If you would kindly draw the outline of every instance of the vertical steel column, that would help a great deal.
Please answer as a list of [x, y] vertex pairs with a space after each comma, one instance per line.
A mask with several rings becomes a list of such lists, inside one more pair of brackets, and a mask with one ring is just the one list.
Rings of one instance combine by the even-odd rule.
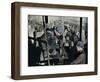
[[48, 59], [47, 57], [48, 61], [48, 65], [50, 65], [50, 60], [48, 52], [48, 45], [46, 33], [46, 30], [48, 22], [48, 16], [43, 16], [43, 23], [45, 35], [45, 39], [47, 43], [47, 48], [46, 46], [47, 53]]
[[80, 41], [82, 41], [82, 17], [80, 17]]

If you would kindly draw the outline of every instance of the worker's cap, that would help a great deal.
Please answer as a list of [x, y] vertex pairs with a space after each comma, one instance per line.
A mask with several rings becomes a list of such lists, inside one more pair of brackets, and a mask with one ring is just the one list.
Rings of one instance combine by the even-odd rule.
[[84, 46], [83, 42], [79, 41], [77, 44], [78, 47], [84, 48]]

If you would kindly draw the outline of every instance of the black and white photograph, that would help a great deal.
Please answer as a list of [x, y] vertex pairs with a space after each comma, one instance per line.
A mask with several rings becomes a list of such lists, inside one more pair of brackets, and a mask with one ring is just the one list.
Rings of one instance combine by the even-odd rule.
[[70, 5], [53, 4], [35, 3], [19, 2], [16, 2], [12, 3], [12, 14], [12, 27], [11, 25], [12, 33], [12, 44], [11, 65], [11, 76], [12, 78], [17, 80], [28, 79], [51, 78], [60, 77], [80, 76], [93, 75], [97, 75], [97, 60], [98, 56], [97, 55], [98, 46], [97, 41], [98, 41], [97, 34], [98, 30], [97, 23], [97, 7], [92, 6]]
[[34, 66], [47, 66], [64, 65], [71, 65], [84, 64], [88, 64], [88, 17], [64, 16], [58, 16], [36, 15], [30, 15], [29, 13], [28, 18], [28, 52], [28, 65], [29, 67]]

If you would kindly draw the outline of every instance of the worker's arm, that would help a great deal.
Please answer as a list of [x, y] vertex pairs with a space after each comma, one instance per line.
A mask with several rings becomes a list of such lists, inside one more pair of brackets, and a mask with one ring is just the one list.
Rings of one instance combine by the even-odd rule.
[[85, 58], [86, 60], [85, 55], [84, 53], [83, 53], [79, 55], [71, 64], [85, 64]]

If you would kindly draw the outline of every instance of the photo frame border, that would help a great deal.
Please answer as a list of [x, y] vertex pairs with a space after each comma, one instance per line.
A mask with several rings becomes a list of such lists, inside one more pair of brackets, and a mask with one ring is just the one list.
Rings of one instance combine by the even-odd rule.
[[[91, 75], [97, 75], [97, 60], [98, 62], [97, 57], [98, 59], [97, 52], [98, 52], [97, 45], [98, 41], [97, 36], [98, 38], [97, 33], [98, 33], [97, 26], [98, 22], [97, 24], [98, 20], [97, 22], [97, 7], [88, 6], [84, 6], [70, 5], [53, 4], [35, 3], [21, 2], [20, 2], [15, 2], [11, 4], [11, 78], [16, 80], [29, 79], [33, 79], [48, 78], [64, 77], [74, 76], [78, 76]], [[20, 9], [22, 6], [29, 7], [49, 8], [65, 9], [70, 9], [85, 10], [93, 10], [94, 12], [94, 37], [95, 37], [94, 40], [94, 56], [95, 54], [94, 59], [95, 59], [94, 64], [95, 65], [94, 68], [94, 72], [85, 72], [71, 73], [67, 73], [51, 74], [35, 75], [29, 75], [25, 76], [27, 75], [23, 76], [25, 75], [21, 76], [20, 73]]]

